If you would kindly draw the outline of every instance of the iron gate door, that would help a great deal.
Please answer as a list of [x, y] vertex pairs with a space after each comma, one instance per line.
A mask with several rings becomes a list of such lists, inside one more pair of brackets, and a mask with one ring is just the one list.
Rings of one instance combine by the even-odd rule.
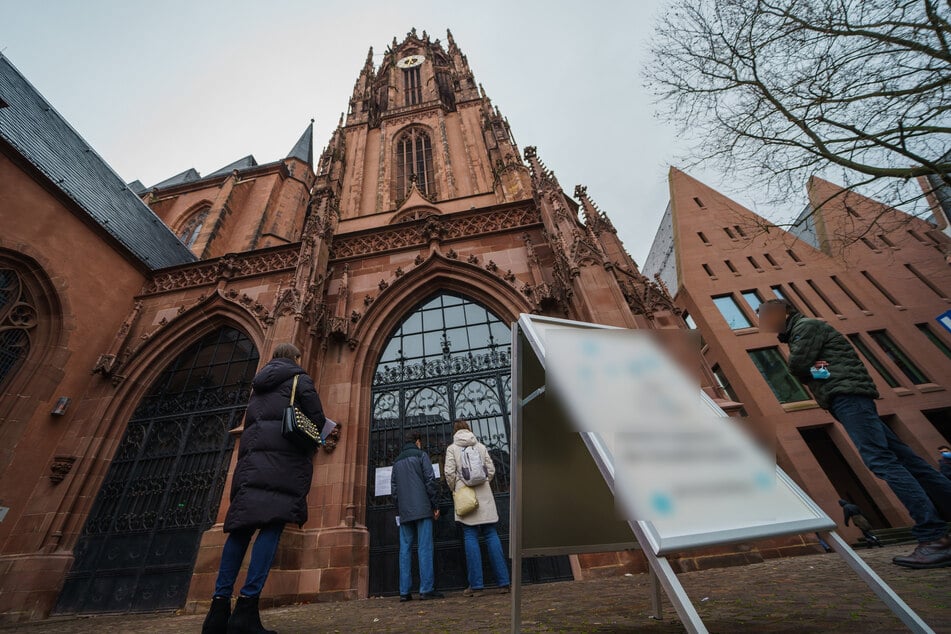
[[[499, 318], [479, 304], [454, 294], [442, 293], [422, 303], [404, 319], [388, 340], [374, 374], [371, 395], [372, 412], [370, 426], [367, 519], [370, 542], [370, 567], [369, 590], [371, 596], [399, 594], [399, 534], [395, 519], [397, 512], [388, 495], [376, 491], [376, 469], [390, 466], [403, 447], [405, 432], [416, 429], [422, 434], [423, 446], [442, 475], [446, 448], [452, 441], [452, 423], [458, 419], [468, 420], [476, 436], [487, 446], [497, 471], [491, 485], [499, 512], [498, 532], [507, 553], [509, 529], [509, 445], [511, 385], [510, 330]], [[434, 526], [435, 569], [436, 587], [445, 590], [462, 589], [468, 585], [461, 531], [454, 521], [451, 494], [444, 480], [438, 479], [441, 516]], [[572, 579], [568, 557], [525, 558], [522, 576], [526, 583]], [[495, 579], [483, 555], [484, 578], [488, 584]], [[414, 569], [414, 585], [418, 588], [418, 571]]]
[[234, 442], [229, 431], [240, 424], [250, 393], [250, 383], [258, 364], [258, 351], [245, 334], [225, 326], [196, 341], [165, 369], [133, 413], [74, 551], [74, 563], [61, 592], [55, 613], [134, 612], [175, 609], [184, 605], [201, 536], [215, 522]]

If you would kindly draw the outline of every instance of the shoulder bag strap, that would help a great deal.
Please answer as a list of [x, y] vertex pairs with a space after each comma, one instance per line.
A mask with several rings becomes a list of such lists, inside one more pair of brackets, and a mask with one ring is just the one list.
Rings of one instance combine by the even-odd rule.
[[293, 380], [292, 391], [290, 399], [290, 405], [293, 406], [294, 404], [296, 389], [298, 382], [299, 375], [295, 375]]

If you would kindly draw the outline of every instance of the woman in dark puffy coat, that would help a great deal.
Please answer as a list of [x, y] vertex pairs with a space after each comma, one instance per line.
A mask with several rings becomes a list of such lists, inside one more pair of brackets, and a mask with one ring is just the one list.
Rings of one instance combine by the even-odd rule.
[[[321, 430], [325, 421], [321, 403], [312, 380], [300, 366], [301, 352], [292, 344], [280, 344], [275, 349], [272, 360], [259, 371], [252, 382], [253, 391], [248, 404], [231, 491], [230, 502], [223, 529], [228, 535], [223, 551], [212, 605], [203, 625], [202, 634], [267, 633], [259, 621], [258, 600], [273, 561], [284, 525], [290, 523], [301, 525], [308, 519], [306, 496], [311, 486], [313, 470], [313, 454], [301, 450], [282, 436], [283, 416], [290, 399], [294, 377], [298, 377], [294, 403]], [[253, 535], [258, 533], [253, 546], [246, 579], [232, 614], [231, 598], [235, 581]]]

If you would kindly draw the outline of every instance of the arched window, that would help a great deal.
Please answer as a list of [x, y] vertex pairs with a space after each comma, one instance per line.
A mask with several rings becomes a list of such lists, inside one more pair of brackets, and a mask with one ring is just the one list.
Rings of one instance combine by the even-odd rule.
[[399, 136], [396, 143], [396, 198], [401, 201], [406, 198], [413, 177], [415, 177], [417, 187], [421, 193], [430, 198], [435, 196], [431, 139], [426, 132], [418, 128], [410, 128]]
[[75, 560], [59, 597], [56, 613], [142, 612], [180, 608], [185, 602], [202, 534], [215, 523], [235, 440], [230, 432], [241, 424], [259, 357], [255, 344], [244, 333], [225, 325], [193, 342], [168, 364], [141, 399], [129, 421], [74, 550]]
[[7, 268], [0, 268], [0, 387], [5, 381], [18, 368], [30, 351], [30, 333], [37, 325], [37, 312], [19, 276], [14, 270]]
[[[445, 291], [419, 304], [392, 332], [377, 363], [372, 382], [367, 492], [367, 526], [371, 534], [369, 586], [371, 595], [396, 593], [398, 545], [395, 520], [396, 510], [384, 486], [384, 475], [402, 449], [406, 431], [419, 430], [424, 449], [442, 472], [446, 448], [453, 440], [453, 421], [464, 418], [488, 449], [497, 471], [491, 485], [501, 518], [508, 516], [511, 349], [510, 326], [477, 302]], [[439, 479], [441, 516], [434, 531], [436, 551], [440, 553], [440, 588], [464, 588], [467, 584], [463, 551], [459, 544], [451, 510], [451, 496], [443, 480]], [[545, 561], [543, 566], [525, 576], [534, 581], [572, 578], [567, 557]], [[507, 522], [498, 527], [503, 542], [508, 542]]]
[[203, 227], [210, 209], [206, 208], [194, 213], [183, 226], [179, 234], [179, 238], [184, 245], [189, 249], [193, 247]]

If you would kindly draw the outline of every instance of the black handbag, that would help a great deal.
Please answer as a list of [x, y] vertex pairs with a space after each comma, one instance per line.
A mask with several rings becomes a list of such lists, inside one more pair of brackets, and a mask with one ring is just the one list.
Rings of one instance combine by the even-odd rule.
[[321, 445], [321, 433], [314, 423], [298, 408], [294, 404], [299, 375], [294, 376], [290, 402], [284, 413], [282, 433], [284, 438], [290, 441], [302, 451], [313, 452]]

